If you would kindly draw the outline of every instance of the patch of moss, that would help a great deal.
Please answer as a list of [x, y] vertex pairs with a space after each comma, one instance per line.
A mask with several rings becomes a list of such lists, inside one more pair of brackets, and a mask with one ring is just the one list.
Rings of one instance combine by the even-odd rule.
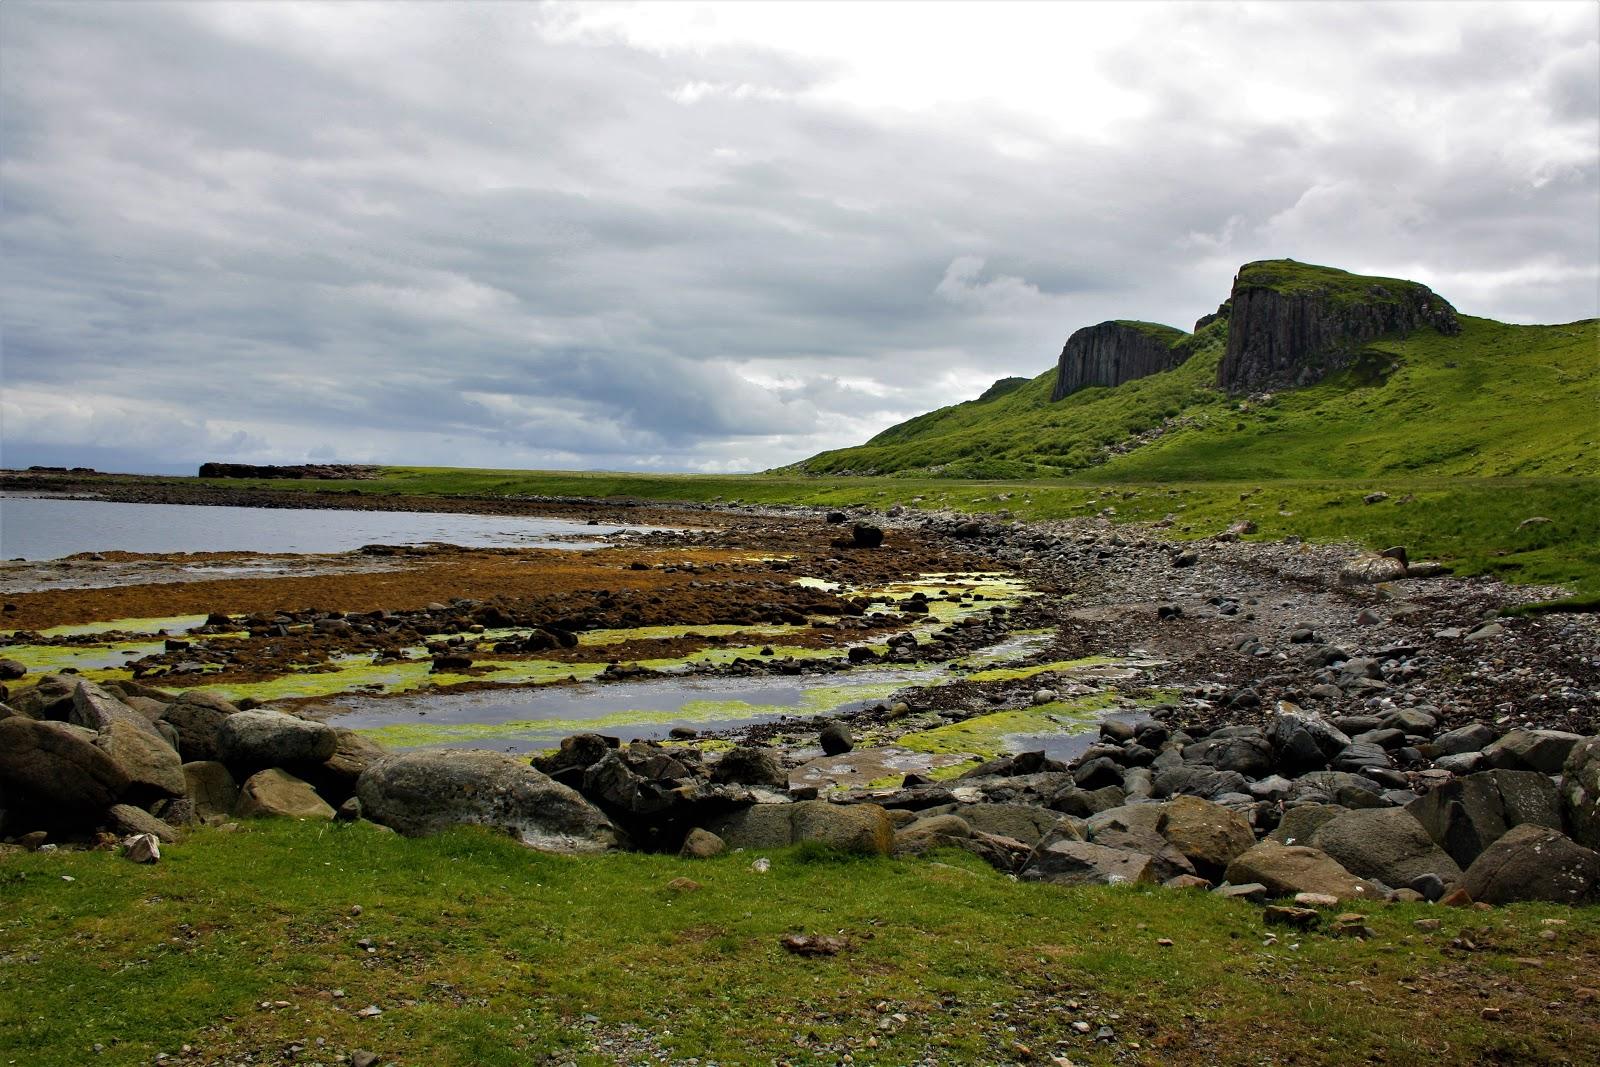
[[1062, 661], [1018, 667], [999, 667], [975, 672], [964, 676], [961, 680], [976, 682], [993, 682], [1021, 680], [1052, 672], [1064, 672], [1086, 667], [1113, 664], [1120, 661], [1112, 657], [1104, 656], [1093, 656], [1070, 661]]
[[1073, 734], [1090, 728], [1102, 717], [1098, 714], [1114, 704], [1115, 696], [1103, 693], [1028, 708], [1001, 711], [905, 735], [896, 743], [914, 750], [935, 753], [965, 753], [984, 758], [991, 758], [1007, 751], [1007, 737], [1050, 733]]

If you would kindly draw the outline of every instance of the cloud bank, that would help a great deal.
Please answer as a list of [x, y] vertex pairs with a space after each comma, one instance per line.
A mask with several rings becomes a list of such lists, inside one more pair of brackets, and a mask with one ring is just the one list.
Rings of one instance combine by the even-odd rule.
[[1188, 325], [1222, 298], [1239, 263], [1277, 255], [1426, 281], [1468, 313], [1530, 323], [1595, 316], [1600, 298], [1600, 10], [1591, 5], [839, 5], [11, 4], [0, 7], [0, 441], [4, 465], [86, 462], [111, 469], [188, 470], [203, 459], [290, 463], [309, 459], [490, 466], [724, 471], [761, 469], [860, 440], [907, 416], [976, 395], [995, 378], [1043, 371], [1075, 327], [1117, 316]]

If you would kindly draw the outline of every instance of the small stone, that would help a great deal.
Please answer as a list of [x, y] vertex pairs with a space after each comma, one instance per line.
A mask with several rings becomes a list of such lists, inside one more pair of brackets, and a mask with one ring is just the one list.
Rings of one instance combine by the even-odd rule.
[[383, 1014], [383, 1010], [374, 1004], [361, 1009], [356, 1012], [356, 1016], [364, 1018], [374, 1018]]
[[351, 1052], [351, 1067], [376, 1067], [380, 1060], [378, 1055], [369, 1051], [358, 1049]]
[[124, 843], [124, 856], [134, 863], [149, 864], [158, 862], [161, 857], [159, 842], [156, 836], [150, 832], [131, 836]]
[[1308, 892], [1302, 892], [1295, 895], [1294, 900], [1295, 904], [1302, 907], [1321, 908], [1335, 907], [1340, 903], [1339, 898], [1331, 894]]
[[1434, 932], [1440, 930], [1442, 926], [1441, 920], [1433, 918], [1418, 919], [1414, 921], [1413, 926], [1417, 929], [1428, 932]]

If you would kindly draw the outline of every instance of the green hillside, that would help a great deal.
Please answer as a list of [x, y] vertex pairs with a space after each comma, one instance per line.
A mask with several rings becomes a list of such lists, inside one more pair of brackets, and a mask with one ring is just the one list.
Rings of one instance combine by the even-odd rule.
[[1461, 315], [1461, 333], [1447, 337], [1428, 329], [1368, 344], [1354, 367], [1310, 387], [1250, 399], [1229, 398], [1214, 386], [1229, 327], [1225, 318], [1177, 341], [1196, 350], [1182, 366], [1113, 388], [1088, 388], [1052, 404], [1053, 368], [1011, 393], [940, 409], [888, 429], [862, 446], [826, 452], [788, 469], [813, 474], [883, 474], [969, 478], [1052, 478], [1076, 475], [1095, 482], [1297, 478], [1359, 478], [1404, 474], [1438, 476], [1593, 476], [1600, 471], [1600, 319], [1553, 326], [1517, 326]]

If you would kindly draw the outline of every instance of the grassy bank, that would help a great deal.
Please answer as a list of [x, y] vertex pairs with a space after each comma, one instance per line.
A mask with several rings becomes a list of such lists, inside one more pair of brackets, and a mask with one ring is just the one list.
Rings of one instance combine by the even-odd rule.
[[[1564, 585], [1589, 598], [1600, 595], [1600, 479], [1588, 477], [1427, 477], [1399, 474], [1366, 478], [1197, 481], [1091, 481], [1086, 478], [971, 482], [945, 478], [668, 475], [392, 467], [376, 480], [342, 482], [230, 481], [216, 483], [315, 492], [435, 495], [480, 497], [541, 496], [623, 497], [657, 501], [784, 503], [885, 508], [893, 504], [974, 512], [1007, 512], [1020, 519], [1048, 519], [1103, 514], [1117, 522], [1175, 519], [1167, 535], [1177, 538], [1208, 538], [1242, 517], [1256, 522], [1263, 540], [1295, 535], [1312, 541], [1349, 541], [1375, 548], [1406, 544], [1414, 558], [1439, 558], [1466, 575], [1493, 574], [1512, 581]], [[1368, 505], [1363, 497], [1381, 490], [1389, 499]], [[1521, 524], [1533, 517], [1549, 518], [1549, 523]]]
[[[19, 855], [0, 863], [0, 1063], [146, 1063], [163, 1051], [183, 1062], [277, 1061], [295, 1043], [310, 1062], [366, 1047], [393, 1062], [428, 1065], [643, 1062], [656, 1050], [732, 1063], [909, 1063], [928, 1053], [947, 1063], [1010, 1062], [1063, 1054], [1076, 1063], [1591, 1063], [1600, 1060], [1600, 1029], [1581, 991], [1600, 970], [1600, 910], [1526, 905], [1486, 912], [1362, 905], [1377, 936], [1369, 941], [1285, 934], [1271, 944], [1259, 908], [1202, 894], [1119, 888], [1072, 890], [1014, 883], [968, 860], [841, 862], [802, 851], [775, 852], [769, 873], [753, 872], [748, 854], [695, 863], [657, 856], [547, 857], [479, 832], [411, 842], [361, 827], [257, 822], [236, 833], [206, 830], [147, 868], [105, 853]], [[793, 933], [846, 935], [854, 946], [833, 958], [803, 959], [781, 950], [778, 938]], [[1424, 915], [1443, 920], [1434, 934], [1412, 927]], [[703, 888], [677, 891], [668, 883], [685, 875]]]

